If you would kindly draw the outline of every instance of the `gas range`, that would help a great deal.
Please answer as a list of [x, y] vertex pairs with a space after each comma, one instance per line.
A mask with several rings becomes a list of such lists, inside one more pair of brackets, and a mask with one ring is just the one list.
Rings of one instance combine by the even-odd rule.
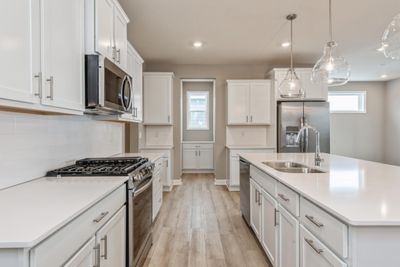
[[107, 158], [87, 158], [76, 161], [75, 164], [57, 169], [47, 172], [46, 176], [60, 177], [73, 176], [129, 176], [128, 185], [128, 189], [135, 189], [146, 180], [152, 178], [152, 172], [154, 168], [154, 164], [150, 162], [147, 158], [137, 157], [111, 157]]

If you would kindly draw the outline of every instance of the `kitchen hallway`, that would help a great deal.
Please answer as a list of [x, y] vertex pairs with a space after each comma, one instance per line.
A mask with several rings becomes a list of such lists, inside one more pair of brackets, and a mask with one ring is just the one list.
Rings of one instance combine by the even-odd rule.
[[229, 192], [225, 186], [214, 186], [214, 176], [209, 174], [187, 174], [182, 177], [183, 185], [176, 187], [170, 193], [164, 193], [164, 202], [154, 226], [153, 246], [149, 253], [144, 266], [172, 266], [176, 267], [187, 266], [270, 266], [267, 260], [241, 215], [239, 207], [239, 192]]

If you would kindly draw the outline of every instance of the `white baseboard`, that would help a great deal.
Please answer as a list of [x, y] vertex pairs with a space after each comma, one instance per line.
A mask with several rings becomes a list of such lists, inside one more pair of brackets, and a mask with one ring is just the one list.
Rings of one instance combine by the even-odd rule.
[[228, 190], [232, 192], [239, 192], [240, 190], [240, 186], [227, 186]]
[[212, 174], [216, 172], [213, 170], [182, 170], [182, 174]]
[[173, 180], [173, 184], [174, 186], [178, 186], [182, 185], [182, 179], [181, 178], [179, 179], [175, 179]]
[[226, 186], [226, 179], [215, 179], [214, 184], [218, 186]]

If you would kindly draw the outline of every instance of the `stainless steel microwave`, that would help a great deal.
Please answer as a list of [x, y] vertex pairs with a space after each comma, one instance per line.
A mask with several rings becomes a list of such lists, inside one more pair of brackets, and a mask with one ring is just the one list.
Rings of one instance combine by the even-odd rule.
[[133, 89], [130, 76], [111, 61], [100, 55], [85, 55], [85, 87], [86, 99], [85, 97], [86, 112], [93, 114], [113, 114], [132, 113], [132, 103]]

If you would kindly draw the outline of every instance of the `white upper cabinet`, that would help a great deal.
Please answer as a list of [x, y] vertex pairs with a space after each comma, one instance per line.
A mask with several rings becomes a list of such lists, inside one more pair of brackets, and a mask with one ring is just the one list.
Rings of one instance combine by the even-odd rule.
[[[91, 2], [91, 4], [95, 6], [95, 14], [89, 14], [94, 16], [89, 16], [88, 11], [86, 11], [86, 28], [93, 27], [93, 22], [95, 25], [95, 36], [87, 34], [87, 46], [91, 44], [92, 45], [91, 49], [93, 49], [93, 44], [96, 51], [109, 59], [113, 59], [114, 53], [113, 47], [114, 47], [114, 8], [114, 4], [113, 0], [93, 0], [89, 1], [86, 1], [87, 6]], [[88, 33], [91, 31], [89, 29]], [[87, 9], [90, 10], [90, 8]]]
[[40, 18], [38, 1], [32, 0], [28, 1], [2, 1], [1, 6], [1, 11], [0, 22], [2, 26], [0, 28], [0, 34], [2, 41], [2, 45], [0, 45], [0, 56], [1, 60], [0, 67], [0, 98], [21, 101], [30, 103], [39, 102], [39, 84], [40, 61], [39, 57], [40, 33]]
[[138, 122], [143, 122], [143, 63], [144, 61], [134, 48], [130, 43], [128, 43], [127, 58], [127, 70], [133, 81], [132, 83], [133, 85], [133, 119]]
[[173, 83], [173, 73], [153, 73], [147, 72], [143, 74], [144, 90], [144, 124], [153, 125], [172, 125], [173, 121], [172, 111]]
[[267, 125], [271, 124], [271, 106], [270, 104], [271, 100], [270, 93], [271, 85], [269, 80], [229, 80], [227, 88], [228, 104], [228, 109], [227, 113], [228, 119], [228, 125]]
[[3, 1], [1, 5], [2, 14], [0, 20], [3, 26], [0, 31], [4, 43], [0, 47], [0, 55], [2, 59], [0, 66], [0, 100], [3, 105], [19, 108], [62, 113], [81, 114], [84, 109], [84, 9], [84, 2], [79, 0], [66, 1], [58, 0], [31, 0], [29, 1]]
[[[328, 86], [323, 84], [316, 84], [311, 81], [311, 77], [312, 69], [310, 68], [296, 68], [296, 72], [300, 80], [305, 92], [305, 98], [303, 99], [310, 100], [327, 100], [328, 92]], [[278, 90], [279, 86], [284, 79], [286, 75], [288, 69], [284, 69], [278, 68], [280, 69], [273, 69], [270, 73], [270, 78], [274, 81], [274, 85], [275, 95], [276, 100], [288, 100], [281, 98]]]
[[85, 20], [86, 42], [86, 54], [94, 54], [98, 53], [104, 56], [126, 71], [127, 68], [127, 24], [129, 23], [129, 19], [118, 2], [117, 0], [85, 0]]
[[84, 66], [84, 6], [81, 0], [72, 0], [68, 1], [60, 0], [42, 0], [43, 18], [42, 55], [43, 93], [42, 104], [58, 107], [79, 110], [83, 110]]

